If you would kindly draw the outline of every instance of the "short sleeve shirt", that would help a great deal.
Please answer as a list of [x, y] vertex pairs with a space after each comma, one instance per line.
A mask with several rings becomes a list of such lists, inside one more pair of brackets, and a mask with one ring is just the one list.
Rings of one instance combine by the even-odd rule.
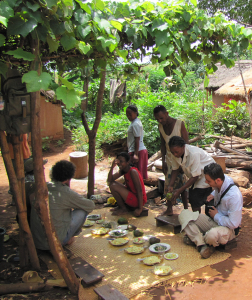
[[136, 118], [136, 119], [132, 121], [128, 129], [127, 144], [128, 148], [128, 152], [134, 152], [135, 150], [135, 137], [140, 137], [139, 146], [139, 151], [147, 149], [145, 148], [143, 141], [143, 133], [144, 135], [142, 123], [140, 119]]
[[204, 167], [212, 163], [215, 163], [215, 160], [205, 151], [198, 147], [185, 144], [185, 151], [183, 159], [181, 158], [176, 158], [176, 157], [172, 155], [172, 170], [176, 170], [181, 166], [184, 172], [188, 178], [199, 176], [197, 180], [194, 184], [194, 188], [208, 188], [209, 186], [205, 181], [204, 171]]

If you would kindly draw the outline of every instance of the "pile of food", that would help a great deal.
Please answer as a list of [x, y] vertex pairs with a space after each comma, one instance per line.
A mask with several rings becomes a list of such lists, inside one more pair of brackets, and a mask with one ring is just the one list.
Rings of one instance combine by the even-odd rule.
[[119, 246], [124, 245], [127, 243], [128, 243], [128, 239], [122, 238], [116, 238], [118, 239], [111, 240], [110, 243], [115, 246]]
[[169, 266], [156, 266], [154, 269], [154, 274], [159, 275], [168, 275], [172, 270], [173, 269]]
[[143, 244], [145, 242], [144, 238], [138, 237], [133, 239], [133, 243], [138, 244]]
[[92, 232], [92, 234], [102, 235], [107, 233], [108, 231], [108, 229], [106, 228], [96, 228], [98, 229], [93, 229]]
[[88, 227], [91, 226], [92, 226], [96, 223], [94, 221], [86, 220], [84, 224], [82, 225]]
[[143, 263], [147, 265], [153, 265], [161, 262], [161, 259], [159, 257], [155, 256], [151, 256], [147, 257], [143, 259]]
[[130, 254], [139, 254], [143, 252], [144, 250], [144, 248], [143, 247], [135, 246], [131, 246], [133, 247], [129, 247], [125, 249], [126, 252]]

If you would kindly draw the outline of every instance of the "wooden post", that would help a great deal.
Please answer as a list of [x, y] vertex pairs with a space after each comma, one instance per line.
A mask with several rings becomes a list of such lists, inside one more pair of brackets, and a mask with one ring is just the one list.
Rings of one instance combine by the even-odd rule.
[[[61, 244], [58, 239], [50, 217], [48, 193], [47, 186], [45, 180], [42, 155], [42, 142], [40, 126], [40, 92], [31, 92], [31, 137], [34, 167], [35, 185], [35, 199], [36, 197], [35, 207], [44, 227], [48, 241], [49, 247], [65, 281], [69, 289], [72, 293], [77, 294], [79, 287], [79, 282], [64, 252]], [[36, 57], [30, 69], [35, 70], [40, 74], [41, 70], [41, 66], [39, 46], [39, 40], [32, 40], [32, 45], [33, 51]]]
[[36, 250], [32, 236], [27, 219], [27, 213], [24, 208], [22, 199], [17, 180], [13, 165], [10, 157], [8, 144], [6, 138], [4, 131], [0, 131], [1, 150], [9, 180], [11, 184], [16, 204], [17, 211], [19, 219], [19, 225], [22, 229], [24, 233], [24, 237], [28, 248], [29, 255], [33, 269], [40, 270], [39, 260], [38, 259]]

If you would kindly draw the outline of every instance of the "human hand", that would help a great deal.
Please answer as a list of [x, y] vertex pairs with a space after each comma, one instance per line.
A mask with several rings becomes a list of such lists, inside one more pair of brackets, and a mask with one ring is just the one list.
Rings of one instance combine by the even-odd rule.
[[173, 189], [174, 191], [173, 187], [168, 185], [167, 188], [166, 194], [167, 193], [173, 193]]
[[206, 202], [210, 202], [213, 198], [214, 200], [214, 196], [211, 194], [207, 197]]
[[173, 205], [177, 204], [176, 203], [176, 199], [179, 198], [180, 194], [181, 194], [179, 190], [180, 189], [177, 189], [173, 191], [173, 196], [171, 200]]
[[208, 212], [211, 218], [215, 218], [214, 217], [218, 212], [218, 210], [213, 206], [211, 207], [210, 208]]
[[138, 208], [139, 209], [135, 209], [133, 213], [135, 217], [141, 216], [140, 215], [142, 211], [142, 209]]
[[119, 159], [114, 159], [111, 166], [113, 168], [117, 165], [119, 161], [117, 160]]
[[139, 159], [138, 155], [134, 154], [133, 159], [133, 163], [137, 163], [139, 160]]

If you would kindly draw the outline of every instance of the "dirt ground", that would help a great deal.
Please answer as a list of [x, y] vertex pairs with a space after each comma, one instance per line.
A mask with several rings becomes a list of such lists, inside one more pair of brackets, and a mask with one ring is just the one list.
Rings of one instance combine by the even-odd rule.
[[[252, 299], [252, 290], [251, 286], [252, 278], [252, 224], [251, 220], [252, 216], [252, 204], [243, 209], [242, 229], [238, 238], [238, 247], [234, 249], [230, 250], [231, 257], [225, 261], [212, 266], [220, 273], [205, 283], [196, 282], [192, 285], [184, 286], [180, 285], [175, 287], [167, 286], [154, 288], [148, 291], [148, 295], [152, 295], [153, 300], [181, 299], [192, 300], [198, 300], [203, 298], [216, 300], [221, 299]], [[15, 219], [16, 215], [16, 208], [10, 205], [11, 201], [11, 197], [8, 193], [9, 185], [2, 158], [0, 156], [0, 227], [5, 227], [10, 239], [4, 243], [4, 259], [0, 264], [0, 283], [16, 283], [21, 282], [21, 278], [23, 274], [27, 269], [21, 269], [18, 261], [18, 226]], [[77, 296], [71, 294], [68, 289], [54, 288], [53, 291], [19, 295], [15, 294], [0, 296], [0, 299], [31, 299], [50, 300], [65, 299], [76, 300]], [[50, 169], [55, 162], [62, 159], [69, 159], [69, 155], [73, 150], [73, 146], [69, 145], [70, 139], [68, 135], [63, 146], [57, 148], [56, 143], [50, 148], [52, 152], [44, 153], [43, 157], [48, 159], [48, 163], [45, 166], [45, 174], [46, 180], [49, 180], [49, 173]], [[108, 158], [97, 163], [95, 172], [96, 176], [96, 193], [102, 193], [106, 187], [106, 180], [108, 172], [112, 159]], [[85, 195], [87, 191], [87, 180], [72, 180], [71, 187], [77, 192]], [[52, 278], [45, 265], [42, 261], [41, 264], [41, 271], [39, 274], [43, 279]], [[155, 209], [163, 209], [160, 206]]]

